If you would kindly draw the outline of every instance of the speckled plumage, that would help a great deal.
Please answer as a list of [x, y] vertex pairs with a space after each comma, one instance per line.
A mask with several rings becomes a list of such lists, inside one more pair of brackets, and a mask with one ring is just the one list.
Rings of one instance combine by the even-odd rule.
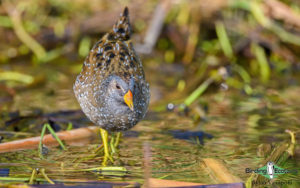
[[[129, 129], [138, 123], [144, 116], [147, 110], [150, 96], [148, 83], [145, 81], [145, 77], [141, 61], [136, 53], [130, 40], [131, 29], [130, 26], [127, 6], [119, 19], [114, 25], [112, 31], [103, 36], [101, 40], [96, 43], [86, 58], [81, 72], [77, 77], [76, 81], [73, 88], [76, 97], [83, 111], [90, 120], [104, 129], [110, 131], [121, 131]], [[119, 101], [118, 97], [110, 96], [112, 92], [115, 96], [116, 91], [110, 91], [115, 89], [110, 84], [115, 81], [121, 82], [123, 93], [130, 89], [133, 95], [133, 101], [134, 111], [130, 110], [126, 104]]]

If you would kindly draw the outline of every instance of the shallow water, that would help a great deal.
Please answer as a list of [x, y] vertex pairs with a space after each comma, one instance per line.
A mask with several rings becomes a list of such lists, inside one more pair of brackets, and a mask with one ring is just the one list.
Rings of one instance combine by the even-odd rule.
[[[219, 91], [214, 94], [207, 94], [200, 99], [209, 107], [207, 112], [204, 104], [191, 106], [187, 116], [180, 112], [163, 110], [158, 111], [154, 109], [165, 109], [166, 104], [173, 101], [161, 99], [159, 103], [154, 101], [151, 106], [147, 117], [135, 127], [125, 134], [119, 147], [119, 157], [115, 157], [115, 162], [112, 166], [124, 166], [129, 171], [124, 174], [113, 173], [112, 175], [91, 171], [81, 172], [85, 169], [100, 167], [102, 156], [88, 158], [101, 143], [99, 138], [79, 141], [67, 146], [67, 151], [63, 151], [56, 147], [51, 147], [48, 155], [42, 161], [38, 156], [37, 149], [3, 153], [0, 154], [0, 168], [10, 168], [9, 177], [29, 178], [34, 168], [45, 168], [48, 177], [57, 182], [63, 182], [76, 183], [100, 180], [116, 182], [138, 182], [142, 184], [148, 176], [146, 171], [150, 171], [150, 176], [155, 178], [204, 183], [210, 184], [219, 183], [217, 179], [213, 178], [203, 165], [203, 159], [210, 158], [221, 160], [232, 175], [239, 177], [242, 181], [246, 181], [251, 175], [245, 173], [245, 168], [255, 169], [261, 167], [264, 158], [257, 155], [260, 144], [268, 144], [273, 148], [284, 142], [290, 143], [290, 136], [284, 131], [288, 129], [294, 131], [298, 136], [300, 131], [300, 100], [298, 96], [300, 92], [300, 87], [294, 86], [278, 91], [270, 89], [257, 96], [250, 97], [235, 90]], [[71, 90], [73, 77], [63, 73], [52, 72], [48, 70], [45, 74], [48, 79], [55, 74], [55, 78], [51, 81], [34, 88], [21, 89], [13, 100], [7, 102], [7, 111], [12, 112], [17, 110], [24, 116], [31, 114], [37, 115], [6, 127], [5, 130], [25, 132], [29, 134], [4, 134], [4, 142], [32, 136], [39, 136], [42, 124], [48, 116], [40, 118], [36, 109], [42, 109], [44, 115], [65, 109], [70, 110], [79, 109]], [[57, 118], [60, 129], [64, 130], [67, 124], [60, 120], [77, 122], [76, 126], [84, 126], [91, 125], [82, 114], [63, 114]], [[299, 147], [296, 146], [296, 156], [286, 162], [284, 168], [300, 169], [299, 161], [300, 157]], [[179, 139], [172, 131], [182, 132], [182, 137], [186, 137], [185, 131], [201, 133], [199, 138]], [[145, 154], [145, 145], [149, 145], [151, 158], [150, 166], [145, 165]], [[299, 176], [287, 174], [280, 176], [279, 180], [293, 179], [294, 183], [299, 182]], [[5, 125], [9, 117], [3, 116], [0, 124]], [[14, 183], [23, 181], [2, 181], [6, 183]], [[202, 133], [207, 135], [201, 138]], [[4, 130], [4, 125], [0, 130]], [[202, 140], [204, 144], [200, 144]], [[39, 173], [38, 177], [42, 177]]]

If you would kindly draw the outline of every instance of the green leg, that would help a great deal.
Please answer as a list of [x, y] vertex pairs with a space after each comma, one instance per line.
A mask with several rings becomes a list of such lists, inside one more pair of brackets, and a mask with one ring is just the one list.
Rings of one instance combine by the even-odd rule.
[[112, 163], [113, 161], [113, 160], [110, 154], [108, 144], [108, 132], [105, 130], [101, 128], [100, 129], [100, 135], [101, 135], [104, 148], [104, 158], [102, 164], [103, 166], [107, 166], [106, 165], [108, 158]]
[[116, 153], [116, 148], [114, 147], [115, 139], [115, 135], [116, 134], [112, 133], [111, 138], [109, 143], [111, 151], [112, 156], [114, 153]]
[[110, 143], [111, 153], [114, 154], [112, 153], [117, 153], [118, 149], [117, 151], [118, 144], [119, 146], [120, 139], [122, 135], [121, 131], [120, 133], [119, 131], [116, 136], [114, 134], [112, 137]]
[[118, 132], [117, 135], [116, 140], [114, 144], [114, 147], [117, 147], [119, 144], [120, 140], [122, 136], [122, 132]]

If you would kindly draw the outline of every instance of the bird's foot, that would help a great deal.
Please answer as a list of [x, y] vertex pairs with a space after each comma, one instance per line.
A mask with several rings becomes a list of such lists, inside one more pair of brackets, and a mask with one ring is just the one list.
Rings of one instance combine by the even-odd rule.
[[113, 164], [114, 161], [111, 154], [109, 153], [104, 153], [104, 157], [102, 162], [102, 166], [106, 166], [109, 159]]
[[108, 132], [105, 130], [100, 128], [100, 134], [102, 139], [104, 152], [104, 157], [102, 162], [102, 166], [106, 166], [109, 159], [113, 164], [114, 161], [112, 155], [117, 152], [116, 147], [119, 142], [120, 136], [117, 136], [116, 140], [113, 136], [109, 144], [108, 141]]

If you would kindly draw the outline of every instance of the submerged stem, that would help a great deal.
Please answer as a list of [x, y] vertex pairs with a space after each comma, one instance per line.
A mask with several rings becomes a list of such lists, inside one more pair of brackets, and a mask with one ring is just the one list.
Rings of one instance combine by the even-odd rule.
[[42, 130], [39, 144], [38, 149], [39, 156], [42, 160], [44, 158], [42, 152], [42, 144], [43, 138], [47, 127], [48, 126], [44, 125]]
[[49, 123], [45, 124], [48, 129], [54, 138], [56, 139], [63, 150], [67, 150], [66, 149], [64, 145], [57, 135], [56, 134], [55, 132], [49, 124], [47, 124]]
[[45, 169], [43, 168], [42, 167], [41, 172], [42, 174], [47, 181], [51, 184], [56, 184], [50, 179], [49, 178], [45, 172]]
[[33, 169], [29, 182], [29, 184], [33, 184], [34, 181], [37, 173], [36, 169]]

